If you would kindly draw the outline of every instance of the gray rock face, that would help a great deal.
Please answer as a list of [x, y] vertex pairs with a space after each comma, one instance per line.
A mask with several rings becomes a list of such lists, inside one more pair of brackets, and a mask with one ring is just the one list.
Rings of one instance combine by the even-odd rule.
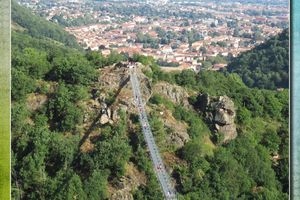
[[182, 132], [174, 131], [176, 132], [172, 132], [167, 139], [169, 143], [174, 144], [179, 148], [184, 146], [190, 139], [188, 134], [186, 132]]
[[225, 96], [210, 96], [207, 94], [200, 94], [197, 99], [196, 108], [205, 115], [207, 120], [213, 125], [214, 129], [217, 133], [218, 134], [222, 134], [223, 138], [223, 143], [225, 143], [233, 139], [237, 136], [236, 126], [234, 122], [234, 121], [236, 114], [234, 103], [229, 97]]
[[157, 93], [169, 99], [174, 103], [176, 104], [180, 104], [187, 107], [189, 106], [188, 98], [189, 96], [188, 94], [182, 87], [165, 82], [160, 82], [156, 84], [153, 89], [155, 93]]
[[186, 124], [183, 123], [178, 121], [173, 117], [171, 112], [169, 111], [165, 111], [163, 114], [163, 122], [166, 128], [168, 128], [170, 131], [170, 135], [169, 133], [166, 137], [166, 142], [169, 144], [175, 145], [177, 149], [178, 148], [183, 147], [190, 139], [189, 135], [187, 131], [187, 127]]
[[[110, 111], [106, 114], [114, 121], [119, 118], [118, 111], [121, 109], [125, 110], [129, 112], [133, 112], [135, 107], [134, 99], [132, 95], [132, 89], [131, 85], [130, 78], [129, 68], [126, 67], [127, 63], [123, 62], [118, 64], [100, 69], [100, 77], [98, 78], [99, 84], [100, 82], [99, 88], [101, 88], [100, 95], [109, 100], [112, 97], [108, 97], [108, 93], [113, 93], [114, 97], [114, 101], [109, 107]], [[142, 98], [144, 102], [147, 102], [152, 95], [151, 80], [142, 73], [143, 69], [147, 68], [147, 70], [152, 70], [138, 63], [137, 66], [138, 66], [136, 70], [139, 81], [142, 94]]]
[[220, 96], [216, 102], [212, 102], [211, 105], [212, 108], [215, 112], [214, 118], [213, 120], [217, 123], [221, 125], [226, 125], [233, 124], [234, 122], [235, 114], [236, 114], [233, 101], [228, 97], [226, 96]]
[[233, 124], [223, 125], [225, 126], [220, 126], [217, 124], [215, 125], [218, 132], [218, 133], [223, 134], [223, 143], [225, 143], [236, 138], [237, 136], [236, 126], [233, 122]]

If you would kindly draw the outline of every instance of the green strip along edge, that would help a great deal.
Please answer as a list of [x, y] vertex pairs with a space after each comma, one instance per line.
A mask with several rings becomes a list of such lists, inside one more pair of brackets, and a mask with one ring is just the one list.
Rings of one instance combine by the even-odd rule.
[[11, 40], [10, 39], [11, 35], [10, 30], [10, 0], [0, 0], [0, 200], [10, 200], [10, 68], [11, 64], [10, 45]]

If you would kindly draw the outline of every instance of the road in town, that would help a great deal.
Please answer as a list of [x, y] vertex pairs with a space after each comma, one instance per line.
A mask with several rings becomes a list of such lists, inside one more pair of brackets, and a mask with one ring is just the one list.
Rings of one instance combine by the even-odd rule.
[[154, 166], [154, 170], [159, 181], [164, 195], [166, 200], [177, 200], [176, 193], [175, 189], [174, 188], [171, 183], [170, 178], [166, 170], [159, 152], [159, 150], [156, 144], [149, 124], [144, 106], [141, 93], [138, 79], [136, 73], [136, 67], [133, 63], [129, 65], [130, 74], [130, 78], [132, 86], [133, 94], [136, 105], [139, 113], [139, 117], [144, 137], [150, 152], [150, 156], [152, 160]]

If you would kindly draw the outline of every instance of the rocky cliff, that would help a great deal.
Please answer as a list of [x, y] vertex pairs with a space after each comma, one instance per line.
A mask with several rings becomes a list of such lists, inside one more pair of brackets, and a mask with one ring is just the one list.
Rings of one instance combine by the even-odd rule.
[[210, 96], [207, 94], [199, 94], [195, 107], [204, 115], [207, 121], [211, 126], [213, 130], [217, 133], [219, 138], [221, 138], [220, 142], [225, 143], [237, 137], [236, 124], [235, 126], [234, 120], [236, 115], [236, 111], [234, 106], [234, 102], [227, 96]]
[[160, 82], [156, 84], [155, 84], [153, 88], [153, 90], [154, 92], [163, 96], [166, 98], [170, 99], [173, 103], [182, 105], [186, 107], [189, 107], [190, 105], [188, 101], [188, 98], [189, 96], [185, 89], [179, 86], [170, 84], [171, 83], [164, 82]]
[[[126, 110], [124, 111], [134, 112], [134, 101], [130, 79], [129, 68], [127, 68], [127, 63], [121, 63], [100, 69], [100, 75], [98, 79], [100, 91], [96, 91], [96, 97], [103, 105], [107, 104], [103, 109], [103, 113], [104, 117], [102, 117], [102, 124], [108, 123], [110, 119], [114, 121], [118, 119], [118, 111], [121, 109]], [[140, 85], [143, 99], [146, 103], [152, 95], [152, 86], [151, 81], [141, 72], [146, 68], [148, 70], [152, 70], [148, 67], [146, 67], [138, 63], [137, 66], [137, 76], [140, 81]], [[111, 116], [108, 116], [109, 112]], [[105, 102], [105, 104], [102, 103]]]

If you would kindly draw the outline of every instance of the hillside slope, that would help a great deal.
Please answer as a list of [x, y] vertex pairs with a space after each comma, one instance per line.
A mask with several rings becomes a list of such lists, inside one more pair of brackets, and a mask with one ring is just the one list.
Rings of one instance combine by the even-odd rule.
[[247, 86], [251, 87], [255, 87], [269, 89], [284, 88], [288, 88], [289, 76], [289, 33], [287, 29], [280, 34], [268, 40], [264, 43], [247, 52], [241, 54], [230, 63], [228, 65], [228, 71], [239, 74]]
[[[127, 65], [127, 57], [114, 53], [104, 58], [99, 52], [87, 51], [79, 51], [41, 35], [35, 36], [25, 32], [13, 32], [12, 45], [12, 196], [16, 199], [75, 199], [112, 199], [163, 200], [159, 184], [155, 176], [147, 148], [144, 141], [133, 100]], [[281, 92], [248, 88], [236, 74], [227, 74], [205, 71], [198, 74], [188, 70], [177, 73], [165, 73], [160, 70], [153, 58], [136, 55], [129, 60], [137, 62], [139, 79], [152, 131], [165, 163], [180, 198], [187, 199], [288, 199], [288, 94], [287, 89]], [[24, 24], [24, 30], [31, 29]], [[43, 29], [43, 21], [38, 28]]]
[[77, 43], [75, 37], [69, 34], [63, 30], [63, 28], [38, 16], [34, 15], [26, 8], [20, 6], [17, 2], [13, 1], [12, 0], [11, 9], [11, 15], [12, 23], [13, 23], [12, 27], [15, 27], [15, 24], [19, 25], [16, 27], [17, 31], [24, 31], [31, 36], [37, 38], [43, 39], [47, 38], [63, 44], [69, 47], [78, 48], [79, 50], [80, 46]]

